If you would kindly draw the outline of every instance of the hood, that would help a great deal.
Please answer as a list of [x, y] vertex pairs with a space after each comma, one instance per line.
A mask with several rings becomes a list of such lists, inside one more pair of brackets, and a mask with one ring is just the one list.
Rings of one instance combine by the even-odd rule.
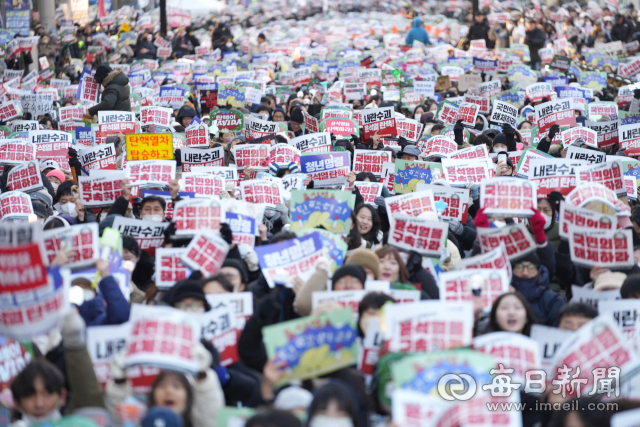
[[413, 17], [412, 26], [414, 28], [420, 28], [422, 23], [420, 18], [416, 17], [414, 19]]
[[122, 68], [118, 68], [118, 69], [111, 71], [103, 81], [103, 86], [105, 87], [111, 84], [114, 84], [123, 86], [127, 86], [129, 82], [128, 78], [123, 72]]
[[540, 265], [539, 269], [539, 273], [536, 277], [529, 279], [525, 279], [519, 278], [514, 275], [512, 278], [511, 284], [514, 288], [525, 296], [528, 301], [532, 304], [540, 298], [549, 287], [549, 273], [545, 266]]

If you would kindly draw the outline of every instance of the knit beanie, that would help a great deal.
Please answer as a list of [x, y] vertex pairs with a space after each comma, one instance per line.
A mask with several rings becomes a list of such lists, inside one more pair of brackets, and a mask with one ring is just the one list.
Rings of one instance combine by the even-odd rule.
[[340, 268], [333, 274], [332, 281], [332, 289], [335, 288], [335, 284], [342, 278], [347, 276], [351, 276], [359, 280], [362, 284], [364, 289], [364, 284], [366, 280], [366, 274], [363, 268], [359, 265], [353, 264], [348, 265], [344, 265]]

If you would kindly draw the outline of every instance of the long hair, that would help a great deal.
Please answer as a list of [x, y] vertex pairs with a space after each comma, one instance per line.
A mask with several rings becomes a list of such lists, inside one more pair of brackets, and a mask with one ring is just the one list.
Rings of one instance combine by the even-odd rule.
[[378, 214], [376, 209], [370, 205], [362, 203], [354, 208], [356, 217], [360, 210], [365, 208], [369, 210], [371, 214], [372, 222], [372, 227], [370, 231], [361, 237], [369, 242], [377, 244], [381, 242], [376, 238], [381, 227], [381, 222]]
[[354, 211], [351, 211], [351, 221], [353, 225], [348, 235], [345, 239], [345, 243], [348, 245], [347, 250], [352, 250], [360, 248], [362, 245], [362, 238], [358, 228], [357, 223], [356, 215]]
[[400, 283], [409, 283], [409, 277], [410, 275], [403, 260], [400, 255], [399, 251], [394, 247], [387, 245], [379, 248], [375, 251], [381, 261], [385, 256], [390, 255], [395, 258], [396, 261], [399, 265], [399, 277], [398, 279]]
[[178, 414], [184, 419], [184, 427], [193, 427], [190, 416], [193, 403], [193, 389], [187, 378], [183, 373], [171, 370], [163, 370], [156, 378], [147, 399], [147, 407], [150, 408], [158, 405], [159, 403], [154, 401], [154, 393], [157, 387], [165, 378], [172, 377], [176, 379], [185, 389], [187, 394], [185, 408], [183, 414]]
[[531, 326], [537, 323], [537, 318], [530, 304], [524, 296], [520, 292], [516, 291], [514, 292], [510, 292], [500, 295], [494, 302], [490, 313], [489, 322], [485, 331], [486, 333], [503, 331], [498, 323], [496, 318], [499, 305], [504, 298], [508, 296], [515, 296], [522, 304], [525, 309], [527, 320], [523, 329], [522, 334], [526, 336], [530, 335]]

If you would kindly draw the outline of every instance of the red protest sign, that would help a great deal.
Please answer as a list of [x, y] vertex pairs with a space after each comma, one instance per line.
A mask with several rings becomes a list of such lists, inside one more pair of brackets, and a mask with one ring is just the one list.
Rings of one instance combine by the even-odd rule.
[[576, 122], [575, 113], [572, 99], [559, 99], [554, 101], [550, 101], [542, 104], [539, 104], [534, 107], [535, 111], [535, 116], [539, 129], [539, 133], [546, 133], [555, 124], [562, 126], [576, 127]]
[[65, 266], [71, 268], [90, 266], [99, 258], [99, 244], [98, 223], [77, 224], [67, 228], [59, 228], [43, 231], [45, 254], [48, 262], [51, 263], [57, 254], [63, 250], [70, 254], [69, 261]]
[[103, 207], [107, 207], [112, 205], [118, 197], [122, 196], [121, 182], [124, 177], [124, 171], [115, 171], [106, 175], [98, 177], [84, 176], [78, 177], [80, 190], [80, 197], [83, 204], [88, 208]]
[[221, 206], [219, 201], [210, 199], [196, 198], [198, 199], [186, 199], [176, 202], [174, 208], [173, 219], [175, 226], [177, 235], [193, 235], [199, 230], [219, 230], [223, 213]]
[[222, 176], [217, 176], [205, 173], [191, 172], [193, 173], [183, 173], [182, 178], [184, 185], [184, 192], [193, 192], [198, 196], [210, 196], [219, 195], [220, 192], [225, 189], [225, 180]]
[[568, 203], [561, 203], [559, 220], [560, 226], [559, 233], [562, 238], [569, 239], [569, 227], [573, 226], [599, 230], [615, 230], [617, 227], [617, 220], [616, 216], [599, 213], [572, 205]]
[[396, 214], [393, 217], [389, 234], [389, 244], [404, 250], [413, 250], [425, 256], [430, 256], [439, 257], [444, 249], [447, 241], [448, 223], [444, 222], [424, 220], [405, 214]]
[[255, 203], [263, 203], [273, 207], [278, 204], [283, 203], [282, 191], [278, 183], [263, 179], [256, 179], [248, 181], [242, 181], [240, 184], [240, 189], [243, 199], [248, 202]]
[[576, 169], [576, 177], [577, 185], [587, 182], [598, 183], [603, 185], [615, 193], [618, 197], [626, 195], [626, 190], [622, 173], [622, 166], [620, 161], [615, 160], [608, 162], [580, 167]]
[[533, 215], [533, 209], [537, 207], [537, 194], [535, 186], [531, 185], [527, 180], [516, 178], [499, 177], [486, 180], [481, 184], [480, 193], [480, 198], [484, 211], [488, 216], [507, 217], [517, 216], [520, 217], [529, 217]]
[[9, 165], [18, 165], [30, 161], [35, 160], [36, 150], [35, 145], [23, 139], [10, 139], [0, 142], [0, 164]]
[[0, 220], [5, 221], [10, 219], [23, 220], [27, 220], [30, 214], [34, 214], [31, 202], [31, 199], [27, 194], [20, 191], [10, 191], [5, 193], [0, 194]]
[[507, 254], [510, 260], [516, 259], [536, 250], [537, 246], [533, 238], [526, 228], [522, 223], [512, 225], [499, 228], [489, 228], [479, 227], [477, 230], [481, 248], [483, 253], [487, 253], [504, 243]]
[[355, 149], [354, 156], [353, 171], [357, 173], [363, 171], [367, 171], [372, 173], [377, 176], [380, 176], [384, 162], [391, 162], [391, 153], [384, 151]]
[[455, 122], [462, 119], [462, 124], [471, 127], [475, 126], [476, 117], [479, 111], [479, 105], [475, 104], [468, 103], [464, 103], [459, 107]]
[[380, 136], [397, 136], [397, 131], [395, 118], [395, 114], [392, 107], [384, 107], [386, 108], [367, 109], [362, 111], [364, 134], [365, 139], [370, 139], [376, 132]]
[[31, 162], [24, 163], [13, 168], [9, 173], [7, 180], [7, 187], [14, 191], [18, 191], [31, 192], [36, 191], [43, 187], [43, 185], [40, 170], [38, 163], [34, 161], [29, 161]]
[[582, 266], [591, 267], [600, 266], [606, 268], [626, 268], [630, 267], [634, 264], [633, 247], [633, 240], [631, 230], [626, 229], [614, 230], [599, 230], [580, 228], [573, 226], [569, 226], [569, 243], [572, 262]]
[[116, 153], [113, 144], [102, 144], [97, 146], [78, 150], [79, 157], [84, 169], [89, 170], [93, 169], [100, 170], [116, 170]]
[[227, 305], [213, 308], [201, 316], [202, 334], [202, 338], [212, 343], [220, 355], [220, 364], [223, 366], [229, 366], [239, 360], [238, 349], [238, 335], [236, 327], [236, 317], [231, 307]]
[[192, 272], [185, 266], [181, 263], [181, 258], [187, 250], [184, 248], [157, 248], [155, 256], [156, 287], [161, 290], [166, 290], [172, 287], [177, 281], [186, 279]]
[[202, 233], [195, 236], [186, 249], [186, 253], [181, 257], [182, 261], [186, 266], [195, 271], [201, 271], [205, 277], [209, 277], [218, 273], [229, 250], [229, 246], [221, 237], [211, 234]]

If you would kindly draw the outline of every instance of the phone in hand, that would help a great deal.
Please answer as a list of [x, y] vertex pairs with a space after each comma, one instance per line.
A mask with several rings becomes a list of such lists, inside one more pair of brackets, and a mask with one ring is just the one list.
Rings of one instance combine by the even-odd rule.
[[497, 157], [498, 162], [505, 162], [506, 164], [508, 157], [508, 155], [504, 153], [499, 153]]

